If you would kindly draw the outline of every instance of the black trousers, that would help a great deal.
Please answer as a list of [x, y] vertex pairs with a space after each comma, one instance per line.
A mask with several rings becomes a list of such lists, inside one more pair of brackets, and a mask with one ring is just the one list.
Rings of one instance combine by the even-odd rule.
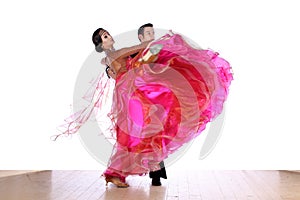
[[163, 161], [159, 163], [161, 168], [161, 169], [156, 171], [152, 171], [149, 173], [149, 177], [152, 178], [162, 178], [167, 179], [166, 171], [165, 168], [164, 163]]

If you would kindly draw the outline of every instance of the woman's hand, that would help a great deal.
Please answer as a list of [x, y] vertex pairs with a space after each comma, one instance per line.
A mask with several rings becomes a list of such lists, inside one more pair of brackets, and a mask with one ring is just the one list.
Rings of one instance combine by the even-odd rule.
[[107, 74], [112, 78], [115, 80], [116, 78], [116, 74], [113, 70], [112, 68], [108, 68], [107, 70]]

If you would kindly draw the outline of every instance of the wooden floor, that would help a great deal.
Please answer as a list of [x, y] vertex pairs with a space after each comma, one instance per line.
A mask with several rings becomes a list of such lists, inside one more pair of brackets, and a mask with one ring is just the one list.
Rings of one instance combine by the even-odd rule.
[[0, 178], [3, 177], [15, 175], [17, 175], [29, 173], [36, 172], [40, 170], [0, 170]]
[[160, 187], [154, 187], [150, 185], [150, 180], [147, 176], [141, 177], [133, 176], [127, 178], [127, 182], [130, 184], [130, 188], [117, 188], [113, 185], [109, 185], [106, 189], [104, 179], [100, 177], [101, 171], [42, 171], [18, 175], [9, 176], [0, 178], [0, 199], [7, 200], [61, 200], [65, 199], [70, 200], [104, 200], [123, 200], [159, 200], [163, 199], [170, 200], [203, 200], [220, 200], [224, 199], [233, 200], [242, 200], [246, 199], [255, 200], [300, 200], [300, 173], [287, 171], [184, 171], [168, 170], [168, 180], [162, 180], [163, 185]]

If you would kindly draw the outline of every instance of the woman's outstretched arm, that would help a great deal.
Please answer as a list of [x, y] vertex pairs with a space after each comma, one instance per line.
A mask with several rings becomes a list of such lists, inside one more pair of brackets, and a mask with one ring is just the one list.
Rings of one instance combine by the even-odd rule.
[[109, 57], [110, 57], [117, 60], [118, 59], [122, 58], [126, 58], [131, 55], [137, 53], [141, 50], [147, 47], [147, 45], [153, 40], [145, 42], [144, 42], [138, 45], [133, 46], [124, 48], [111, 52], [110, 51]]

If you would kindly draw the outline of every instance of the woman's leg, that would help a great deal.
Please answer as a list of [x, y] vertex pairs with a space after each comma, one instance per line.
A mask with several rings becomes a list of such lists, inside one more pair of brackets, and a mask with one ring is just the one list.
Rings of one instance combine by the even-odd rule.
[[106, 186], [108, 182], [110, 182], [114, 184], [118, 187], [126, 187], [130, 186], [126, 183], [126, 176], [123, 171], [122, 173], [122, 168], [125, 167], [125, 163], [123, 162], [122, 161], [122, 157], [123, 157], [120, 152], [121, 151], [116, 151], [112, 157], [111, 156], [110, 162], [108, 167], [103, 174], [106, 180]]

